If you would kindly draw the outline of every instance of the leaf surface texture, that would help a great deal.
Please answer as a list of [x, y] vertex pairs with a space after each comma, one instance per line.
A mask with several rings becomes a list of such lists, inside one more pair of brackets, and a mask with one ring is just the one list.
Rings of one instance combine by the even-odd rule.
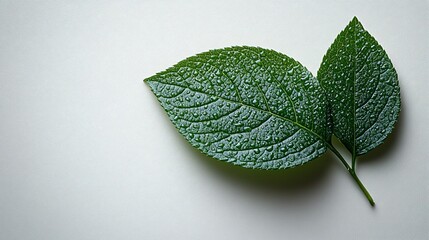
[[317, 76], [327, 95], [332, 114], [333, 132], [353, 154], [361, 155], [380, 145], [391, 132], [398, 117], [400, 109], [400, 92], [397, 75], [392, 63], [384, 50], [372, 36], [366, 31], [358, 20], [354, 18], [342, 32], [336, 38], [324, 57]]
[[210, 51], [185, 59], [174, 66], [145, 80], [149, 85], [177, 129], [192, 145], [211, 157], [248, 168], [271, 169], [290, 168], [307, 162], [326, 152], [326, 142], [329, 138], [327, 123], [327, 100], [319, 83], [306, 68], [296, 61], [283, 54], [270, 50], [253, 47], [232, 47]]

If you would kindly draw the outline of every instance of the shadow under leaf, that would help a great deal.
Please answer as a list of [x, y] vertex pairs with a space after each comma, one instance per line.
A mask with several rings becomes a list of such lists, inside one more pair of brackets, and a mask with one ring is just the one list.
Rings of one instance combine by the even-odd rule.
[[217, 176], [222, 179], [244, 188], [251, 189], [257, 191], [262, 191], [265, 193], [292, 194], [310, 190], [313, 187], [315, 187], [323, 181], [323, 178], [327, 176], [329, 169], [335, 161], [333, 161], [334, 156], [329, 151], [320, 157], [300, 166], [294, 168], [282, 170], [266, 170], [248, 169], [218, 160], [205, 155], [198, 150], [189, 145], [184, 139], [183, 141], [184, 145], [186, 144], [195, 157], [193, 157], [199, 164], [203, 166], [208, 173]]

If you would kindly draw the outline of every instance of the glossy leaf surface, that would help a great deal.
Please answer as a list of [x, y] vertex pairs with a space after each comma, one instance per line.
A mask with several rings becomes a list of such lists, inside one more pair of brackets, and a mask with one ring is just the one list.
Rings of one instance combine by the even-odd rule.
[[400, 91], [396, 72], [391, 61], [384, 50], [372, 36], [366, 31], [358, 20], [354, 18], [342, 32], [336, 38], [324, 57], [317, 76], [323, 88], [325, 89], [332, 112], [333, 132], [354, 155], [361, 155], [380, 145], [392, 130], [399, 114], [400, 108]]
[[283, 54], [270, 50], [252, 47], [232, 47], [202, 53], [184, 60], [172, 67], [145, 80], [149, 85], [177, 129], [192, 145], [206, 154], [215, 158], [248, 168], [271, 169], [288, 168], [303, 164], [323, 154], [326, 150], [325, 142], [329, 137], [327, 126], [327, 103], [326, 98], [318, 82], [307, 69], [299, 63]]

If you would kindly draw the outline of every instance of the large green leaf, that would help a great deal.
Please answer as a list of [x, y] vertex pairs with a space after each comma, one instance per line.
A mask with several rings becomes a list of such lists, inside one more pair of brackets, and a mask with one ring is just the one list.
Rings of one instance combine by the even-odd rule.
[[233, 47], [202, 53], [184, 60], [172, 67], [145, 80], [149, 85], [174, 124], [179, 131], [192, 145], [208, 155], [218, 159], [249, 168], [274, 169], [294, 167], [314, 159], [326, 151], [326, 142], [328, 138], [327, 121], [327, 103], [326, 98], [319, 84], [309, 71], [299, 63], [283, 54], [270, 50], [252, 47]]
[[365, 30], [360, 22], [355, 17], [337, 37], [325, 55], [317, 76], [323, 88], [325, 89], [332, 112], [333, 132], [349, 150], [354, 156], [366, 153], [382, 143], [392, 130], [399, 114], [400, 108], [400, 92], [396, 72], [386, 53], [373, 37]]

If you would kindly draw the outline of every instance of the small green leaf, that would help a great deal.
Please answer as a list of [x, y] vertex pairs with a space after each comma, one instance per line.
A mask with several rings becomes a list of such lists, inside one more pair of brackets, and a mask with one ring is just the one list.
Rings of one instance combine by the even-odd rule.
[[329, 104], [332, 112], [333, 132], [354, 156], [364, 154], [381, 144], [391, 132], [400, 112], [400, 91], [396, 72], [386, 53], [374, 38], [365, 30], [360, 22], [355, 17], [337, 37], [324, 57], [317, 76], [322, 86], [326, 91]]
[[271, 169], [290, 168], [307, 162], [323, 154], [327, 150], [326, 142], [329, 138], [327, 123], [327, 103], [326, 98], [318, 82], [306, 68], [296, 61], [280, 53], [270, 50], [252, 47], [232, 47], [202, 53], [184, 60], [172, 67], [145, 80], [149, 85], [174, 124], [181, 134], [194, 146], [206, 154], [215, 158], [248, 168]]

